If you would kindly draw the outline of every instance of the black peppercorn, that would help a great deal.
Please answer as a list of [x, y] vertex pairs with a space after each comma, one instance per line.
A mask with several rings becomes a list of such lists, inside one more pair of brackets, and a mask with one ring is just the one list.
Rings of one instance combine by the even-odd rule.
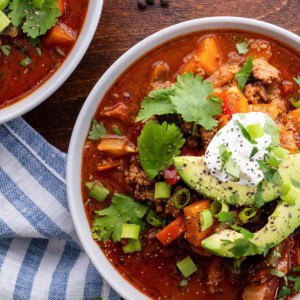
[[153, 5], [154, 4], [154, 0], [146, 0], [147, 4], [149, 5]]
[[167, 7], [169, 4], [168, 0], [160, 0], [160, 3], [162, 7]]
[[145, 9], [147, 5], [146, 2], [146, 0], [138, 0], [137, 3], [138, 8], [141, 9]]

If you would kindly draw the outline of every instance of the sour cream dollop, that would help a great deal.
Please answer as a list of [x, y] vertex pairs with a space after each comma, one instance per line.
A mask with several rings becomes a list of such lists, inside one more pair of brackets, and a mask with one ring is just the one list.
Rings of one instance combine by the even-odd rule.
[[[254, 141], [258, 144], [253, 144], [245, 138], [241, 130], [238, 125], [238, 120], [246, 129], [248, 125], [257, 124], [264, 128], [266, 120], [270, 119], [266, 114], [259, 112], [249, 112], [251, 113], [239, 114], [234, 114], [231, 119], [214, 137], [208, 146], [205, 155], [205, 163], [211, 174], [223, 182], [235, 182], [241, 185], [258, 185], [263, 180], [264, 176], [256, 160], [263, 160], [265, 155], [270, 152], [267, 149], [272, 142], [272, 137], [266, 133]], [[228, 152], [232, 152], [231, 158], [236, 165], [240, 168], [240, 176], [238, 181], [235, 181], [233, 177], [226, 172], [226, 169], [222, 168], [222, 164], [220, 156], [220, 145], [225, 145]], [[256, 147], [256, 154], [250, 159], [254, 147]]]

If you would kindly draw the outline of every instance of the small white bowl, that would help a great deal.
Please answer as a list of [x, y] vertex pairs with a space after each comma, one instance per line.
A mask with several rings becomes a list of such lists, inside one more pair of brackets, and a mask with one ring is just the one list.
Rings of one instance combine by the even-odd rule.
[[103, 0], [90, 0], [88, 9], [85, 21], [80, 34], [73, 48], [67, 58], [53, 76], [51, 77], [37, 89], [24, 98], [9, 106], [0, 110], [0, 124], [4, 123], [26, 113], [34, 108], [53, 94], [67, 79], [72, 73], [79, 63], [86, 52], [91, 42], [97, 27], [101, 14], [103, 4]]
[[100, 102], [110, 87], [123, 71], [145, 53], [165, 42], [178, 36], [198, 31], [212, 29], [239, 29], [257, 33], [264, 34], [284, 43], [299, 51], [300, 49], [300, 37], [286, 30], [268, 23], [251, 19], [235, 17], [212, 17], [189, 21], [172, 26], [154, 34], [139, 43], [128, 51], [114, 63], [102, 77], [91, 92], [84, 105], [79, 115], [73, 132], [69, 149], [67, 171], [67, 188], [70, 208], [73, 221], [78, 235], [82, 245], [95, 267], [102, 275], [115, 291], [128, 300], [144, 300], [149, 298], [143, 294], [121, 276], [106, 258], [98, 246], [96, 242], [92, 239], [90, 229], [84, 209], [81, 191], [81, 175], [82, 153], [84, 143], [87, 136], [91, 120]]

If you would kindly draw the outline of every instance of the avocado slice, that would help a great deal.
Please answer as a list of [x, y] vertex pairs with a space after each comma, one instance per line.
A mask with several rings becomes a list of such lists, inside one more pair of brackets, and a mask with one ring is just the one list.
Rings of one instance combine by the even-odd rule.
[[[249, 199], [242, 198], [250, 191], [245, 190], [253, 188], [250, 186], [243, 186], [232, 183], [218, 183], [216, 179], [210, 175], [204, 163], [203, 157], [179, 157], [174, 159], [176, 167], [184, 181], [202, 194], [208, 197], [231, 204], [240, 205], [250, 204]], [[300, 224], [300, 196], [296, 199], [294, 207], [283, 201], [279, 201], [275, 210], [269, 218], [268, 223], [249, 240], [256, 248], [251, 247], [241, 256], [246, 256], [258, 254], [257, 249], [261, 249], [267, 248], [278, 244], [290, 235]], [[236, 241], [244, 238], [242, 234], [234, 230], [227, 230], [214, 234], [202, 241], [202, 247], [211, 252], [217, 255], [227, 257], [239, 257], [231, 251]], [[300, 182], [300, 154], [296, 154], [287, 156], [280, 165], [279, 170], [281, 176], [283, 180], [284, 184], [292, 184], [296, 182]], [[279, 196], [279, 187], [274, 186], [276, 193], [267, 191], [268, 183], [264, 181], [264, 200], [272, 201]], [[229, 203], [231, 197], [229, 191], [232, 193], [231, 187], [236, 189], [239, 196], [239, 203]], [[213, 183], [217, 187], [217, 192], [214, 192], [211, 186], [208, 188], [202, 185]], [[201, 171], [197, 170], [200, 165]], [[221, 195], [218, 193], [224, 193], [225, 195]]]
[[[300, 197], [297, 197], [294, 207], [286, 203], [287, 202], [280, 201], [272, 215], [270, 216], [267, 224], [262, 229], [255, 233], [253, 238], [248, 241], [252, 242], [256, 246], [260, 248], [264, 248], [277, 245], [278, 244], [289, 236], [300, 224]], [[201, 246], [210, 252], [214, 253], [216, 255], [226, 257], [240, 257], [231, 252], [231, 250], [235, 245], [236, 240], [243, 239], [242, 234], [233, 230], [225, 230], [221, 232], [214, 234], [202, 241]], [[250, 246], [246, 253], [241, 256], [246, 256], [258, 254]]]
[[[220, 181], [214, 176], [210, 175], [210, 173], [204, 162], [204, 157], [188, 156], [180, 156], [174, 158], [174, 164], [182, 180], [188, 185], [202, 195], [211, 199], [226, 203], [227, 204], [238, 206], [250, 206], [254, 205], [255, 197], [257, 189], [257, 186], [246, 186], [231, 182], [224, 183]], [[265, 202], [271, 201], [279, 197], [280, 187], [276, 185], [263, 181], [263, 198]]]

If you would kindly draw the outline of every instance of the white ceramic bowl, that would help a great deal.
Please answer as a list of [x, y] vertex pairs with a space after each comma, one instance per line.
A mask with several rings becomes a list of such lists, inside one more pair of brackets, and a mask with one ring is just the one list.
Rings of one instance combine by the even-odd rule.
[[100, 102], [107, 91], [114, 82], [123, 71], [145, 53], [163, 43], [178, 36], [197, 31], [211, 29], [239, 29], [264, 34], [282, 42], [299, 51], [300, 49], [300, 37], [282, 28], [263, 22], [250, 19], [235, 17], [212, 17], [189, 21], [172, 26], [154, 34], [139, 43], [128, 51], [114, 63], [102, 77], [91, 92], [82, 109], [76, 123], [73, 133], [69, 149], [67, 172], [67, 185], [69, 202], [71, 213], [76, 230], [83, 247], [96, 268], [114, 289], [117, 292], [126, 299], [131, 300], [144, 300], [149, 298], [140, 292], [122, 277], [109, 262], [91, 236], [90, 229], [85, 213], [81, 193], [81, 174], [82, 152], [83, 147], [89, 128], [91, 120]]
[[101, 14], [103, 4], [103, 0], [90, 0], [89, 6], [84, 24], [76, 43], [67, 58], [53, 76], [39, 87], [39, 88], [27, 96], [15, 103], [7, 107], [0, 110], [0, 124], [6, 122], [24, 114], [31, 110], [41, 103], [53, 94], [66, 80], [72, 73], [79, 63], [86, 52], [91, 42], [97, 27]]

